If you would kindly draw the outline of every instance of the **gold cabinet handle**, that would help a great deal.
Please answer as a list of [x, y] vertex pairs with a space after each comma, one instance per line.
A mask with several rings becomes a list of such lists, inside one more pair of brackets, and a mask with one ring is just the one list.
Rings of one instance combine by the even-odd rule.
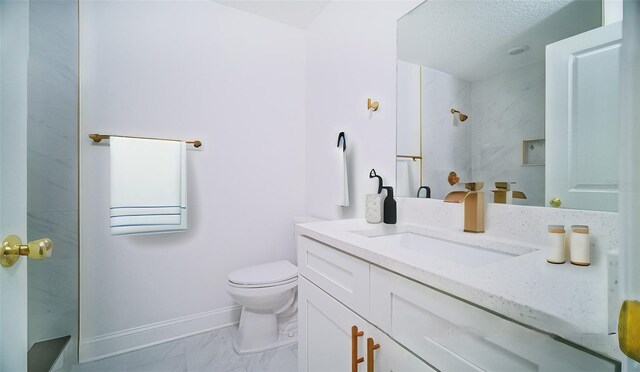
[[358, 364], [364, 362], [364, 357], [358, 358], [358, 338], [364, 335], [364, 331], [359, 331], [357, 326], [353, 325], [351, 330], [352, 352], [352, 372], [357, 372], [358, 368]]
[[50, 239], [46, 238], [35, 240], [23, 245], [20, 238], [15, 235], [9, 235], [2, 241], [2, 245], [0, 253], [0, 264], [5, 267], [11, 267], [17, 262], [20, 256], [27, 256], [32, 259], [44, 259], [50, 257], [52, 253], [53, 244]]
[[551, 206], [555, 208], [560, 207], [561, 203], [561, 200], [558, 198], [554, 198], [549, 201], [550, 206]]
[[374, 343], [373, 339], [368, 337], [367, 342], [367, 372], [374, 372], [374, 350], [379, 349], [381, 345]]

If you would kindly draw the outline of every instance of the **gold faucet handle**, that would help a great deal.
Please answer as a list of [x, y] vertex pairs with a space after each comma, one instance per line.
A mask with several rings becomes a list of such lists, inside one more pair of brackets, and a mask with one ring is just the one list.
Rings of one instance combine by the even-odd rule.
[[43, 259], [51, 257], [53, 245], [52, 241], [48, 238], [43, 238], [37, 240], [31, 241], [27, 244], [28, 248], [28, 258], [33, 259]]
[[512, 197], [515, 199], [527, 199], [526, 195], [521, 191], [513, 191], [512, 193]]
[[465, 183], [465, 188], [470, 191], [478, 191], [482, 189], [484, 185], [484, 182], [467, 182], [469, 183]]

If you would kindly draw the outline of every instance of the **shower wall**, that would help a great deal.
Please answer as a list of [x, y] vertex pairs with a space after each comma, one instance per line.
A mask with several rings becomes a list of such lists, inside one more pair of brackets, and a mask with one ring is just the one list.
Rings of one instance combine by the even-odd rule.
[[516, 182], [513, 189], [525, 192], [527, 201], [518, 201], [514, 203], [535, 206], [544, 206], [545, 167], [541, 165], [522, 166], [522, 140], [540, 139], [545, 138], [545, 61], [540, 61], [475, 82], [471, 84], [471, 106], [470, 118], [472, 134], [472, 158], [473, 180], [485, 181], [485, 190], [492, 189], [496, 181]]
[[463, 112], [469, 112], [471, 105], [471, 83], [452, 75], [430, 68], [422, 66], [422, 95], [423, 155], [423, 185], [430, 186], [432, 198], [443, 199], [452, 188], [446, 181], [450, 171], [456, 171], [461, 180], [466, 181], [471, 180], [471, 148], [472, 134], [469, 122], [459, 123], [450, 112], [451, 108], [455, 108]]
[[66, 335], [72, 335], [72, 341], [66, 349], [65, 360], [67, 367], [74, 360], [77, 349], [78, 303], [78, 165], [77, 79], [78, 75], [77, 56], [78, 45], [77, 10], [77, 0], [33, 1], [29, 2], [30, 26], [28, 77], [28, 117], [27, 121], [28, 151], [27, 171], [28, 183], [28, 240], [50, 237], [54, 243], [52, 258], [45, 260], [30, 260], [28, 267], [28, 309], [29, 313], [28, 334], [29, 344]]

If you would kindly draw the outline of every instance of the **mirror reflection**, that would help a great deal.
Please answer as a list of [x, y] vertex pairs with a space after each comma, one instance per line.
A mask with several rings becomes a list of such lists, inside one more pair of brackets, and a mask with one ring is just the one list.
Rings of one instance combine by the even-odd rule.
[[579, 0], [575, 1], [445, 1], [431, 0], [423, 3], [398, 21], [398, 41], [397, 180], [398, 196], [444, 198], [450, 191], [463, 186], [448, 184], [449, 173], [455, 172], [461, 183], [475, 181], [484, 182], [488, 202], [550, 207], [551, 199], [561, 200], [561, 207], [585, 209], [612, 210], [617, 209], [617, 47], [621, 38], [614, 32], [621, 24], [603, 26], [602, 1]]

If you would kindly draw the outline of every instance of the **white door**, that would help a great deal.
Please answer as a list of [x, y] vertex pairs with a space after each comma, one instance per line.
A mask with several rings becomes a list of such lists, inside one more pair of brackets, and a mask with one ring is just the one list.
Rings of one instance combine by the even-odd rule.
[[[26, 136], [27, 124], [27, 69], [28, 47], [28, 17], [29, 3], [25, 1], [0, 0], [0, 240], [11, 233], [26, 239], [26, 177], [27, 143]], [[27, 260], [23, 258], [10, 268], [0, 266], [0, 371], [27, 371]]]
[[[621, 237], [618, 280], [622, 300], [640, 301], [640, 228], [640, 194], [637, 189], [640, 184], [640, 104], [640, 34], [640, 1], [624, 1], [623, 42], [622, 51], [621, 100], [622, 113], [621, 158], [621, 174], [620, 209]], [[640, 358], [638, 354], [639, 350], [636, 345], [635, 360], [631, 358], [624, 358], [622, 371], [629, 372], [640, 372]], [[632, 324], [640, 324], [640, 315], [635, 313], [635, 319], [630, 319]], [[614, 320], [619, 320], [615, 315]]]
[[618, 206], [618, 159], [620, 115], [619, 99], [620, 75], [620, 48], [622, 40], [622, 26], [620, 22], [583, 33], [548, 45], [546, 51], [546, 157], [546, 181], [545, 190], [547, 202], [557, 198], [563, 208], [616, 211]]
[[[320, 372], [343, 371], [352, 371], [352, 326], [358, 327], [358, 331], [364, 331], [367, 324], [364, 320], [303, 277], [299, 275], [299, 311], [298, 315], [299, 331], [299, 371], [316, 371]], [[365, 339], [366, 335], [356, 336], [356, 346], [357, 358], [365, 358]], [[358, 364], [358, 371], [366, 371], [364, 360]]]

